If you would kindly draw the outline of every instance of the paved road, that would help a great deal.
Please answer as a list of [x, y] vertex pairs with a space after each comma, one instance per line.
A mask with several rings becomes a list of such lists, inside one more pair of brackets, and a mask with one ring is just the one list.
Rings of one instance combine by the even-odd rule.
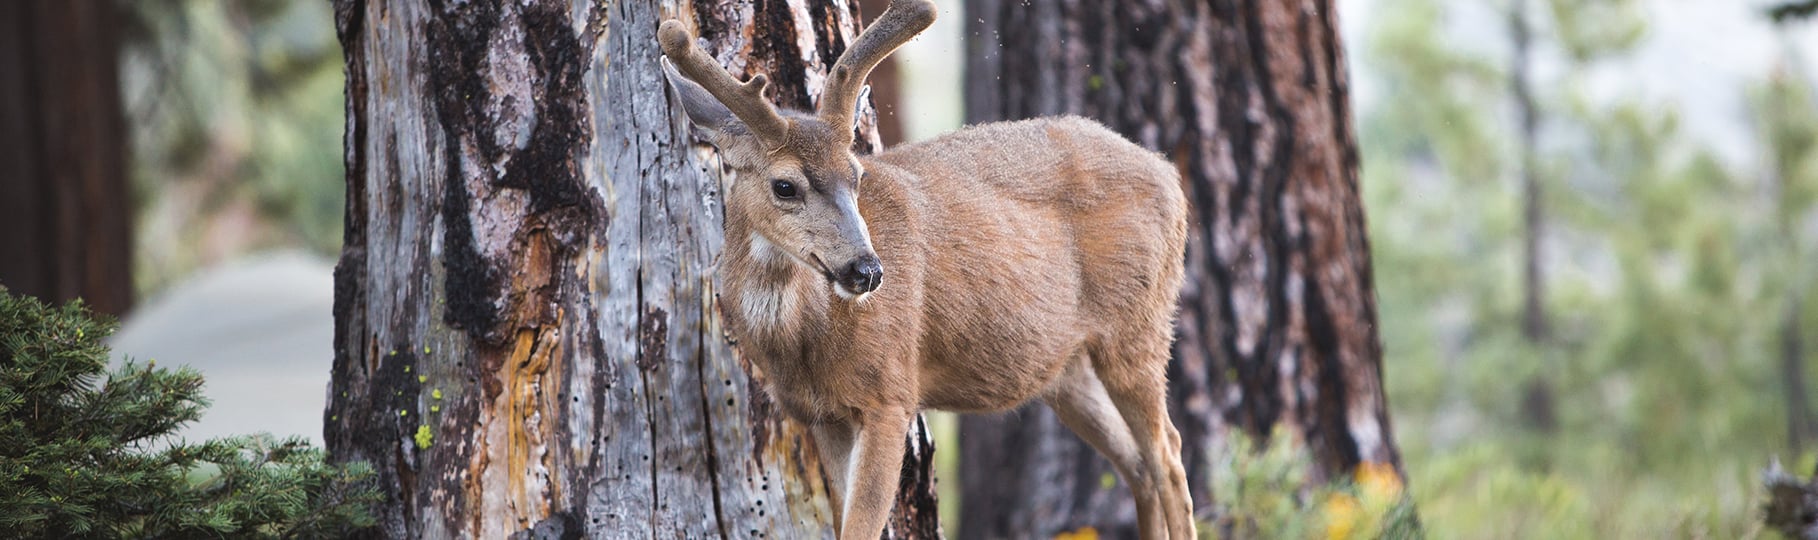
[[323, 407], [332, 357], [332, 261], [314, 255], [297, 252], [280, 252], [251, 257], [201, 272], [156, 297], [147, 300], [123, 321], [123, 328], [111, 339], [116, 359], [156, 360], [159, 366], [186, 364], [199, 369], [207, 379], [205, 393], [214, 402], [200, 421], [182, 432], [189, 440], [266, 431], [278, 435], [303, 435], [320, 444]]

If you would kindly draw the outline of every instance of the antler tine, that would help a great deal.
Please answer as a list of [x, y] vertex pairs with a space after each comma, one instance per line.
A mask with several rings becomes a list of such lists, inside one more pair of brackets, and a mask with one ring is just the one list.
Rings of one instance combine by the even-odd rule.
[[826, 123], [850, 137], [852, 118], [863, 82], [874, 67], [890, 54], [931, 25], [936, 17], [936, 8], [930, 0], [893, 0], [874, 23], [859, 36], [837, 61], [831, 76], [826, 79], [817, 113]]
[[785, 139], [788, 123], [762, 95], [768, 81], [764, 74], [753, 75], [747, 82], [741, 84], [714, 59], [694, 45], [693, 38], [680, 21], [671, 19], [660, 24], [659, 41], [664, 53], [674, 64], [680, 72], [705, 89], [737, 116], [749, 130], [768, 146], [780, 146]]

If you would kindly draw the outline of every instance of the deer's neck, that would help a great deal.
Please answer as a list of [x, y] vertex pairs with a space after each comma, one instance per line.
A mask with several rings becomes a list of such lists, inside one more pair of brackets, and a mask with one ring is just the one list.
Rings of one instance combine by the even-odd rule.
[[731, 258], [723, 265], [721, 306], [740, 350], [766, 375], [766, 392], [791, 418], [816, 424], [840, 416], [842, 408], [837, 406], [839, 393], [828, 388], [828, 371], [840, 371], [841, 359], [826, 350], [832, 294], [822, 276], [808, 270], [756, 233], [729, 235], [725, 256]]

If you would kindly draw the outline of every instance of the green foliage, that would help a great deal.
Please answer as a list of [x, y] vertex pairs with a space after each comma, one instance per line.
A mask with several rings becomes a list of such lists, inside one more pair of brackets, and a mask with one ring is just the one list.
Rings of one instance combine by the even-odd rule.
[[[1217, 535], [1224, 530], [1233, 538], [1308, 538], [1317, 532], [1317, 511], [1306, 497], [1300, 496], [1300, 490], [1306, 483], [1309, 461], [1303, 452], [1291, 444], [1277, 442], [1257, 451], [1249, 437], [1234, 431], [1228, 438], [1228, 445], [1214, 456], [1213, 490], [1221, 507], [1216, 520], [1202, 528]], [[1285, 438], [1277, 436], [1271, 440], [1280, 441]]]
[[235, 437], [194, 444], [173, 440], [175, 430], [199, 417], [205, 407], [201, 376], [188, 368], [172, 370], [131, 363], [104, 377], [110, 352], [101, 340], [115, 330], [113, 322], [95, 319], [77, 302], [55, 308], [0, 289], [0, 529], [22, 538], [320, 538], [339, 537], [374, 523], [368, 509], [380, 499], [371, 481], [373, 471], [363, 463], [336, 466], [325, 463], [324, 453], [300, 439], [274, 440], [267, 436]]
[[[1685, 132], [1672, 105], [1640, 101], [1622, 88], [1590, 91], [1599, 62], [1621, 57], [1645, 31], [1637, 1], [1530, 0], [1537, 50], [1559, 55], [1560, 68], [1534, 84], [1542, 122], [1536, 160], [1546, 192], [1545, 270], [1553, 333], [1547, 343], [1530, 343], [1521, 336], [1519, 195], [1507, 73], [1489, 65], [1506, 57], [1460, 49], [1445, 35], [1448, 19], [1485, 6], [1429, 0], [1388, 0], [1365, 49], [1389, 95], [1406, 96], [1360, 110], [1360, 134], [1385, 350], [1385, 381], [1413, 495], [1429, 533], [1442, 538], [1582, 538], [1747, 537], [1760, 534], [1756, 472], [1788, 445], [1779, 342], [1791, 331], [1818, 344], [1818, 317], [1810, 299], [1818, 254], [1818, 109], [1803, 76], [1779, 74], [1753, 94], [1762, 158], [1759, 163], [1726, 163]], [[1558, 427], [1548, 433], [1524, 427], [1524, 381], [1537, 374], [1552, 380]]]
[[1554, 26], [1553, 38], [1575, 61], [1582, 62], [1633, 48], [1645, 33], [1646, 28], [1642, 16], [1642, 2], [1638, 0], [1546, 0], [1548, 19]]
[[1307, 489], [1309, 462], [1302, 445], [1290, 441], [1291, 433], [1278, 429], [1261, 449], [1242, 432], [1232, 432], [1227, 438], [1228, 444], [1213, 456], [1212, 489], [1218, 496], [1217, 518], [1200, 526], [1203, 533], [1214, 538], [1253, 539], [1301, 539], [1324, 538], [1330, 540], [1395, 539], [1420, 538], [1420, 531], [1411, 500], [1405, 495], [1399, 475], [1388, 465], [1366, 463], [1350, 478]]

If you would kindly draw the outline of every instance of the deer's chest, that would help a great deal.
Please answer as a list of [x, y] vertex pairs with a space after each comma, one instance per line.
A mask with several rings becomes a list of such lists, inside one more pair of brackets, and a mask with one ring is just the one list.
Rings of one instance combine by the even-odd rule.
[[727, 317], [734, 319], [732, 327], [740, 349], [766, 377], [768, 395], [791, 417], [809, 423], [827, 422], [844, 417], [849, 409], [842, 396], [840, 376], [833, 367], [837, 360], [827, 358], [824, 349], [813, 340], [825, 338], [827, 322], [807, 300], [793, 291], [753, 284], [733, 292], [737, 300], [728, 303]]
[[799, 325], [795, 319], [799, 318], [801, 309], [799, 295], [777, 287], [761, 286], [742, 287], [737, 293], [738, 298], [736, 311], [743, 332], [759, 339], [774, 335], [791, 333]]
[[846, 362], [820, 356], [815, 348], [778, 346], [773, 346], [752, 351], [751, 358], [767, 377], [766, 389], [770, 397], [792, 418], [810, 424], [838, 421], [848, 417], [857, 406], [855, 389], [849, 373], [844, 372]]

